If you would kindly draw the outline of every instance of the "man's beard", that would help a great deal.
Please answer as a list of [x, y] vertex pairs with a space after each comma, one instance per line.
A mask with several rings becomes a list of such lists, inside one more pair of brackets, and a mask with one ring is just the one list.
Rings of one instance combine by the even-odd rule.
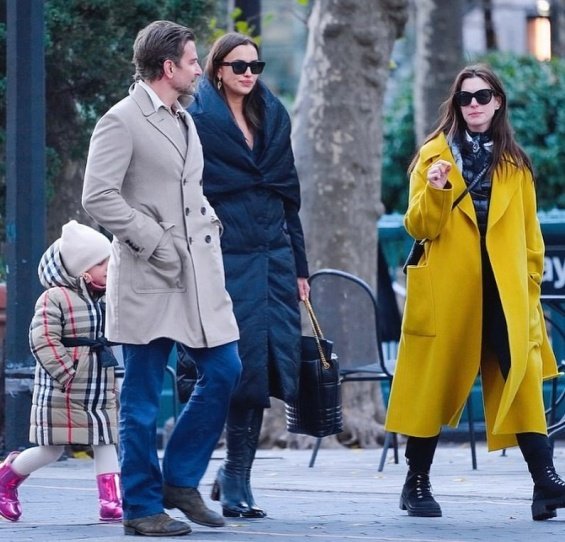
[[179, 93], [179, 95], [186, 95], [191, 96], [195, 93], [196, 87], [196, 81], [193, 81], [188, 85], [181, 87], [182, 86], [177, 86], [175, 87], [175, 91]]

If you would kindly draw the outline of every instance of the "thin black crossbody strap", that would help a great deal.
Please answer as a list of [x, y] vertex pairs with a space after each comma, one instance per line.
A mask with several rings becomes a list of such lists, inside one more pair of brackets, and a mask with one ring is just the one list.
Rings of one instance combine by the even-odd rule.
[[488, 163], [479, 173], [477, 176], [465, 189], [455, 200], [452, 205], [452, 211], [456, 207], [465, 196], [469, 192], [480, 182], [485, 175], [490, 166]]

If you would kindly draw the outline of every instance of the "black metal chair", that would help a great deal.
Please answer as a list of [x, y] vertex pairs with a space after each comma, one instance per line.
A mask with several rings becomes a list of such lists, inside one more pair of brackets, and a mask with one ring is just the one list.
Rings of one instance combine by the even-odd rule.
[[[375, 293], [367, 283], [355, 275], [336, 269], [323, 269], [311, 275], [309, 281], [311, 289], [310, 298], [321, 327], [326, 337], [334, 342], [334, 351], [338, 356], [343, 385], [348, 382], [371, 381], [384, 383], [390, 391], [396, 359], [389, 359], [385, 356], [379, 326], [379, 307]], [[476, 441], [472, 399], [470, 395], [466, 404], [472, 465], [473, 469], [477, 470]], [[379, 472], [383, 471], [389, 448], [393, 447], [395, 464], [399, 464], [397, 434], [386, 432], [378, 468]], [[314, 447], [309, 466], [314, 466], [321, 442], [319, 437]]]
[[[311, 289], [310, 296], [311, 302], [324, 335], [334, 343], [334, 352], [338, 355], [342, 385], [351, 382], [369, 381], [385, 383], [390, 387], [392, 381], [394, 360], [385, 360], [378, 324], [378, 306], [376, 296], [372, 288], [364, 281], [355, 275], [336, 269], [322, 269], [312, 274], [309, 279]], [[314, 447], [309, 466], [313, 468], [322, 439], [318, 438]], [[398, 450], [396, 434], [389, 436], [393, 444], [396, 464], [398, 462]]]
[[[551, 334], [552, 340], [555, 341], [560, 337], [562, 341], [565, 341], [565, 329], [563, 326], [563, 317], [565, 317], [565, 298], [561, 295], [551, 295], [547, 296], [541, 295], [541, 301], [544, 308], [550, 309], [550, 314], [544, 313], [546, 323]], [[548, 434], [551, 441], [553, 442], [556, 436], [565, 429], [565, 413], [559, 412], [565, 400], [565, 389], [559, 392], [558, 387], [558, 378], [552, 380], [552, 386], [549, 406], [546, 410], [546, 414], [548, 423]], [[565, 372], [565, 359], [558, 360], [558, 369], [561, 373]]]

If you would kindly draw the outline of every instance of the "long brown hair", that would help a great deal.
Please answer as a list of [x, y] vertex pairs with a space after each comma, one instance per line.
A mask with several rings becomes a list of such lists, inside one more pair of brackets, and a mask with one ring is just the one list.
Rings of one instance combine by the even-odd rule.
[[[227, 103], [227, 99], [223, 87], [218, 90], [218, 79], [217, 75], [220, 64], [229, 53], [235, 48], [241, 45], [251, 45], [259, 52], [257, 44], [248, 36], [235, 32], [231, 32], [220, 37], [213, 45], [208, 55], [204, 71], [205, 75], [213, 86], [220, 94]], [[257, 83], [243, 101], [243, 113], [246, 120], [255, 132], [261, 128], [263, 115], [263, 105]]]
[[[514, 139], [513, 131], [508, 118], [507, 107], [507, 98], [501, 81], [489, 66], [485, 64], [475, 64], [463, 68], [456, 77], [450, 89], [448, 98], [440, 105], [440, 119], [436, 129], [425, 138], [426, 143], [441, 133], [445, 134], [448, 139], [456, 138], [465, 132], [466, 126], [460, 107], [455, 101], [455, 94], [461, 90], [463, 81], [470, 78], [478, 77], [490, 86], [500, 101], [500, 107], [495, 113], [489, 129], [493, 142], [493, 158], [489, 174], [493, 173], [497, 168], [502, 168], [510, 162], [519, 167], [526, 167], [532, 171], [532, 163], [527, 155]], [[408, 171], [413, 171], [419, 155], [419, 151], [411, 162]]]

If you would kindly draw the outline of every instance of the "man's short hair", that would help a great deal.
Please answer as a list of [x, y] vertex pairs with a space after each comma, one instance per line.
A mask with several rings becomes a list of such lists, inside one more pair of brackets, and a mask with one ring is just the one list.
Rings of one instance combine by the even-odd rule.
[[171, 60], [178, 66], [183, 55], [185, 46], [188, 41], [195, 41], [195, 34], [188, 28], [173, 22], [161, 20], [150, 23], [138, 33], [133, 46], [133, 57], [132, 61], [135, 66], [136, 71], [134, 75], [135, 80], [153, 81], [161, 78], [164, 74], [163, 63], [167, 60]]

